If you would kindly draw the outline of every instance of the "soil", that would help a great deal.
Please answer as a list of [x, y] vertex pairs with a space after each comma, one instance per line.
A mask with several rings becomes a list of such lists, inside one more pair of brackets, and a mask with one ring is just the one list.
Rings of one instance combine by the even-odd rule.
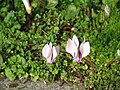
[[66, 82], [62, 83], [64, 82], [59, 81], [52, 83], [47, 83], [43, 81], [39, 81], [33, 82], [29, 80], [24, 79], [20, 80], [11, 81], [7, 79], [0, 79], [0, 90], [85, 90], [85, 88], [83, 84], [81, 83], [77, 84], [73, 84]]

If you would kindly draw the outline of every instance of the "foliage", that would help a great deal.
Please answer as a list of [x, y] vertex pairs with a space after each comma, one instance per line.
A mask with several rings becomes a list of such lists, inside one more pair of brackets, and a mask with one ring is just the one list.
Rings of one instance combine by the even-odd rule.
[[[5, 76], [11, 80], [26, 78], [30, 78], [34, 81], [40, 79], [48, 81], [52, 81], [61, 80], [68, 81], [77, 82], [77, 80], [83, 81], [87, 89], [103, 89], [107, 90], [112, 88], [113, 89], [120, 88], [119, 84], [120, 82], [120, 58], [117, 54], [117, 49], [120, 49], [120, 13], [120, 9], [118, 6], [119, 0], [104, 0], [101, 2], [102, 0], [61, 0], [32, 0], [32, 14], [28, 15], [22, 2], [22, 0], [8, 0], [4, 1], [2, 0], [0, 7], [0, 66], [0, 77]], [[78, 37], [80, 42], [84, 41], [83, 40], [83, 36], [85, 36], [86, 40], [90, 42], [91, 50], [90, 55], [84, 59], [81, 63], [77, 63], [73, 62], [72, 56], [65, 51], [66, 43], [69, 37], [71, 39], [74, 34]], [[56, 60], [56, 64], [47, 64], [45, 59], [41, 53], [43, 48], [45, 44], [51, 42], [56, 46], [59, 45], [60, 47], [60, 53]], [[110, 8], [111, 12], [109, 17], [105, 15], [104, 8], [107, 3]]]

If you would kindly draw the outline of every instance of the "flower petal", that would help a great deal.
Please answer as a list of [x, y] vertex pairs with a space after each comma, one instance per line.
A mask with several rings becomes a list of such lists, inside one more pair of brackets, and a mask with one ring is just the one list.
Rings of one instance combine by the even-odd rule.
[[105, 10], [104, 8], [105, 13], [109, 16], [110, 12], [110, 9], [108, 5], [106, 3]]
[[89, 42], [82, 42], [80, 46], [80, 51], [82, 55], [82, 58], [86, 56], [90, 53], [90, 46]]
[[120, 55], [120, 50], [118, 48], [117, 53], [119, 57]]
[[50, 58], [52, 58], [52, 54], [51, 56], [47, 58], [47, 63], [51, 64], [54, 63], [53, 59]]
[[49, 46], [52, 50], [52, 43], [50, 41]]
[[74, 58], [75, 49], [77, 48], [74, 43], [71, 39], [68, 39], [66, 47], [66, 51], [72, 55]]
[[[55, 46], [57, 47], [53, 46], [53, 58], [51, 59], [55, 60], [55, 59], [59, 53], [59, 46]], [[55, 61], [54, 60], [54, 62], [55, 62]]]
[[56, 47], [57, 54], [59, 54], [60, 50], [60, 48], [61, 47], [57, 46]]
[[78, 39], [76, 35], [74, 35], [72, 39], [72, 40], [78, 49], [79, 43]]
[[42, 54], [46, 59], [51, 57], [52, 55], [52, 49], [50, 45], [46, 44], [43, 48], [42, 50]]
[[32, 7], [30, 2], [28, 1], [30, 0], [22, 0], [26, 9], [27, 13], [30, 14], [31, 12]]
[[84, 58], [73, 58], [75, 59], [72, 61], [77, 62], [79, 63], [83, 61], [81, 60]]

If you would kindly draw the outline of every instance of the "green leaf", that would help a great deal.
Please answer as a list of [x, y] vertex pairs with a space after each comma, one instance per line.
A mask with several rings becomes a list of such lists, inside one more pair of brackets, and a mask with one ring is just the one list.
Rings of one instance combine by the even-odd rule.
[[6, 68], [5, 71], [6, 78], [7, 76], [11, 81], [15, 80], [16, 77], [15, 76], [12, 72], [10, 68]]
[[58, 0], [47, 0], [48, 2], [47, 8], [51, 8], [55, 7], [58, 3]]
[[2, 51], [2, 43], [3, 39], [3, 35], [0, 31], [0, 51]]
[[54, 27], [54, 32], [57, 34], [59, 31], [59, 27]]
[[66, 61], [65, 59], [63, 64], [66, 66], [68, 66], [67, 59]]
[[68, 72], [66, 72], [63, 70], [62, 69], [61, 75], [61, 79], [64, 79], [66, 77], [67, 73]]
[[53, 69], [55, 70], [51, 73], [54, 74], [58, 74], [58, 69]]
[[0, 53], [0, 63], [1, 65], [3, 63], [3, 59]]
[[79, 12], [74, 4], [70, 4], [72, 5], [69, 5], [66, 11], [65, 17], [66, 19], [70, 19], [74, 17], [76, 17], [74, 16], [78, 14], [78, 12]]

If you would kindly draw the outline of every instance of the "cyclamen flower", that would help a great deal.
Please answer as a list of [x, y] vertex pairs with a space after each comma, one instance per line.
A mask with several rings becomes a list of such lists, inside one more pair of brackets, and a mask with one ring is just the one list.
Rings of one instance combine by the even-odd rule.
[[120, 50], [118, 48], [117, 53], [119, 57], [120, 55]]
[[32, 7], [30, 2], [28, 1], [30, 0], [22, 0], [26, 9], [27, 13], [30, 14], [31, 12]]
[[84, 40], [81, 44], [79, 49], [78, 46], [79, 48], [79, 42], [77, 37], [76, 36], [75, 34], [72, 39], [73, 40], [69, 39], [68, 39], [66, 47], [66, 51], [72, 55], [74, 60], [74, 62], [81, 62], [83, 58], [87, 56], [90, 52], [90, 46], [89, 42], [85, 42], [85, 37]]
[[108, 7], [107, 3], [104, 10], [107, 16], [109, 16], [110, 10], [109, 5]]
[[46, 59], [48, 64], [49, 63], [50, 64], [55, 63], [55, 59], [58, 55], [60, 50], [59, 46], [55, 46], [57, 47], [53, 46], [52, 48], [52, 43], [50, 41], [50, 43], [45, 45], [42, 50], [42, 54]]

